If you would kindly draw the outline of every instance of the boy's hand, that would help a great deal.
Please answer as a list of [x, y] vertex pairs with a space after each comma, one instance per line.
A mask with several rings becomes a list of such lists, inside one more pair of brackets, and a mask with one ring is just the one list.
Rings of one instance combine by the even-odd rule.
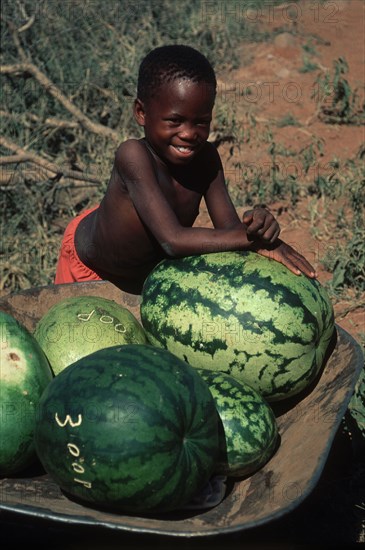
[[254, 240], [259, 239], [272, 244], [276, 241], [280, 233], [280, 226], [272, 214], [264, 208], [255, 208], [255, 209], [247, 211], [243, 214], [243, 222], [247, 227], [247, 235], [249, 239], [251, 238]]
[[316, 278], [317, 274], [311, 265], [302, 255], [289, 245], [279, 239], [274, 245], [264, 248], [255, 247], [255, 251], [261, 255], [273, 259], [278, 262], [281, 263], [296, 275], [304, 274], [311, 278]]

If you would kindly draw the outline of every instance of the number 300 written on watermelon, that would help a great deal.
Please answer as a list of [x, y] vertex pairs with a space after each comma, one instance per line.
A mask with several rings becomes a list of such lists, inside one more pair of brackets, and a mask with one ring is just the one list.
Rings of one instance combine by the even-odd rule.
[[[95, 309], [88, 313], [87, 314], [79, 313], [77, 316], [78, 320], [83, 322], [87, 322], [91, 319], [95, 312]], [[112, 316], [108, 315], [101, 315], [99, 319], [100, 322], [104, 324], [112, 324], [114, 323], [114, 319]], [[126, 328], [122, 323], [118, 323], [114, 325], [114, 331], [122, 333], [126, 332]]]
[[[71, 465], [73, 470], [77, 474], [82, 475], [85, 473], [85, 469], [81, 463], [84, 459], [80, 455], [80, 450], [78, 446], [74, 443], [67, 443], [67, 448], [70, 455], [76, 459]], [[64, 420], [60, 419], [57, 412], [55, 414], [55, 420], [58, 425], [63, 428], [68, 424], [72, 427], [79, 427], [82, 423], [82, 415], [78, 413], [77, 420], [73, 420], [70, 415], [67, 414]], [[87, 489], [91, 489], [92, 483], [83, 479], [78, 478], [74, 477], [73, 481], [81, 484]]]

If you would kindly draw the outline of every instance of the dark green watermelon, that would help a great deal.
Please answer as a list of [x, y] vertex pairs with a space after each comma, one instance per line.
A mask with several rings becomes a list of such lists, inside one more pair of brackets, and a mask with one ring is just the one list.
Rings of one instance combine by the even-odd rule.
[[209, 371], [205, 369], [198, 369], [199, 374], [208, 385], [214, 399], [221, 420], [220, 443], [220, 453], [215, 472], [232, 477], [248, 476], [265, 465], [275, 452], [278, 441], [278, 429], [276, 419], [272, 409], [263, 397], [249, 386], [224, 373]]
[[97, 350], [121, 344], [147, 344], [147, 338], [141, 325], [130, 311], [112, 300], [96, 296], [76, 296], [63, 299], [50, 308], [37, 324], [34, 335], [44, 351], [55, 374], [59, 374], [62, 370], [79, 359]]
[[93, 505], [110, 507], [130, 513], [166, 512], [184, 505], [206, 484], [214, 469], [218, 451], [218, 417], [214, 401], [208, 387], [195, 370], [169, 352], [146, 345], [131, 344], [103, 349], [81, 359], [57, 375], [45, 391], [41, 400], [39, 420], [36, 428], [35, 439], [38, 455], [45, 469], [66, 493]]
[[16, 319], [0, 310], [0, 413], [0, 475], [5, 476], [21, 472], [36, 459], [36, 455], [33, 438], [38, 404], [43, 391], [53, 378], [52, 372], [45, 355], [38, 343], [31, 333], [20, 323]]
[[295, 275], [280, 263], [253, 252], [222, 252], [183, 258], [163, 260], [148, 276], [143, 287], [141, 309], [141, 320], [150, 343], [168, 350], [195, 367], [224, 372], [248, 384], [271, 401], [284, 399], [297, 394], [308, 386], [320, 372], [330, 342], [335, 329], [333, 307], [325, 290], [317, 280]]

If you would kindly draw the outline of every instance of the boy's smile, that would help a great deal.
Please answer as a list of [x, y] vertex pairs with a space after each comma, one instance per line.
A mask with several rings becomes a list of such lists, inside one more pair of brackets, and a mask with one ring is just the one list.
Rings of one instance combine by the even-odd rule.
[[144, 127], [145, 138], [156, 153], [165, 163], [184, 164], [191, 161], [202, 148], [208, 138], [215, 96], [214, 91], [204, 82], [198, 83], [185, 79], [177, 79], [162, 85], [155, 96], [144, 103], [137, 99], [135, 103], [135, 116], [138, 123]]

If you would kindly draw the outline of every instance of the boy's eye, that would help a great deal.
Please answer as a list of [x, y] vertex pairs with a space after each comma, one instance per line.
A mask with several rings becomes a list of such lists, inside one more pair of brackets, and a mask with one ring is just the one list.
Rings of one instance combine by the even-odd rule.
[[[167, 118], [165, 119], [168, 125], [173, 127], [177, 127], [183, 124], [185, 120], [175, 117], [170, 117], [172, 118]], [[208, 120], [196, 120], [194, 123], [196, 126], [204, 128], [208, 128], [210, 125], [211, 121], [210, 119]]]

